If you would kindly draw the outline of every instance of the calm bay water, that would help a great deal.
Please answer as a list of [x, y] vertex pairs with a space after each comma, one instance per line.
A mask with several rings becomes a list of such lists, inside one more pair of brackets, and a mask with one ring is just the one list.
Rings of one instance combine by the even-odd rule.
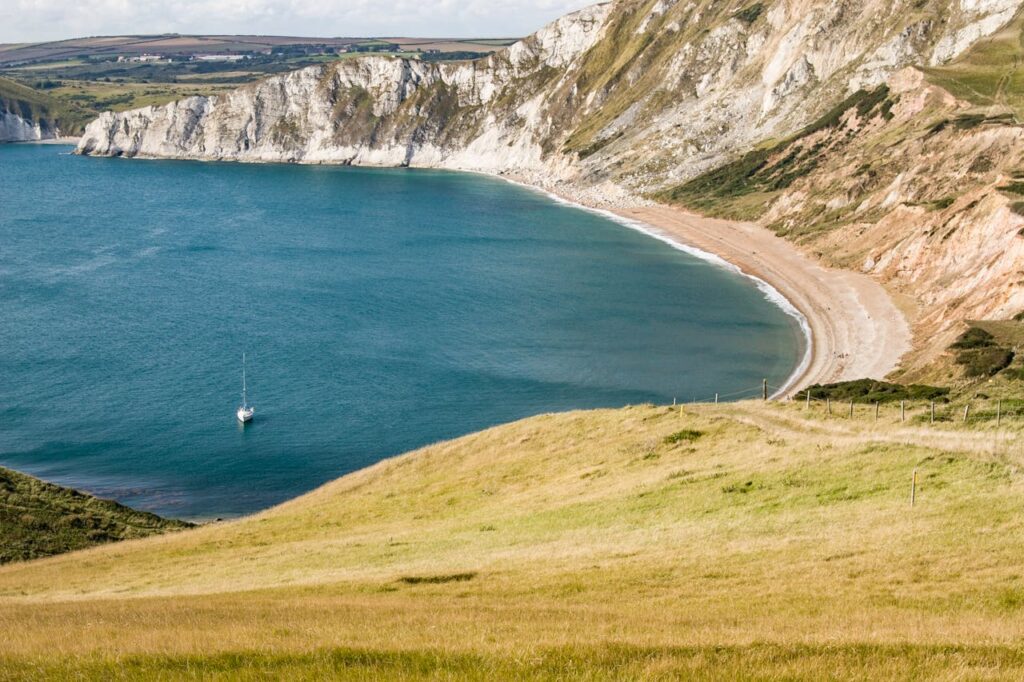
[[[747, 280], [600, 217], [492, 178], [444, 172], [74, 158], [61, 146], [0, 145], [0, 464], [167, 515], [197, 519], [248, 513], [298, 495], [328, 480], [408, 449], [541, 412], [700, 398], [756, 387], [763, 376], [780, 385], [797, 364], [803, 345], [798, 326]], [[243, 349], [249, 354], [250, 399], [257, 407], [257, 421], [244, 430], [235, 423]]]

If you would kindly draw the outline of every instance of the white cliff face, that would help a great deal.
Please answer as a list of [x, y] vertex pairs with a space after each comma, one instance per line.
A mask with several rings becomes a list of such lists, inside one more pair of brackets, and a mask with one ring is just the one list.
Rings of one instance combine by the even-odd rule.
[[58, 132], [34, 122], [25, 119], [18, 115], [11, 112], [0, 112], [0, 143], [7, 142], [15, 142], [36, 141], [55, 138]]
[[[376, 56], [337, 62], [267, 79], [225, 95], [187, 99], [169, 105], [101, 116], [88, 127], [78, 146], [82, 154], [257, 161], [441, 167], [518, 174], [546, 187], [565, 182], [595, 198], [632, 195], [688, 179], [765, 139], [798, 130], [855, 89], [874, 86], [905, 65], [947, 60], [980, 36], [998, 29], [1021, 0], [935, 0], [922, 6], [919, 0], [777, 0], [753, 4], [739, 12], [710, 0], [619, 0], [567, 15], [502, 52], [472, 63], [440, 64]], [[932, 4], [942, 20], [923, 18]]]
[[612, 5], [598, 5], [561, 19], [503, 53], [478, 62], [439, 64], [374, 56], [310, 68], [266, 80], [220, 97], [196, 97], [159, 107], [150, 107], [121, 114], [106, 113], [91, 124], [80, 141], [79, 150], [87, 154], [262, 161], [383, 165], [447, 166], [480, 170], [541, 167], [542, 148], [536, 141], [547, 132], [548, 121], [538, 111], [542, 101], [530, 101], [529, 92], [516, 89], [539, 74], [551, 76], [590, 48], [599, 37]]
[[937, 65], [950, 61], [967, 49], [976, 41], [993, 33], [1011, 20], [1021, 4], [1014, 0], [959, 0], [960, 10], [971, 19], [966, 25], [943, 36], [932, 53], [930, 64]]

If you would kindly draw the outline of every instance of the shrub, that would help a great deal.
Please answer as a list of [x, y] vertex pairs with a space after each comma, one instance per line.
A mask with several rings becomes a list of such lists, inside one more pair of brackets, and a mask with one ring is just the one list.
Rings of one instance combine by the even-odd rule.
[[987, 348], [996, 346], [995, 340], [992, 334], [978, 327], [970, 327], [949, 347], [952, 349], [965, 350]]
[[943, 198], [929, 202], [927, 204], [929, 210], [943, 210], [949, 207], [954, 203], [956, 198], [953, 196], [948, 196]]
[[1014, 353], [1007, 349], [999, 347], [986, 347], [978, 349], [965, 351], [958, 354], [955, 362], [965, 367], [965, 373], [971, 377], [992, 376], [1009, 366], [1014, 358]]
[[472, 580], [477, 575], [474, 571], [473, 572], [459, 573], [443, 575], [417, 576], [404, 576], [398, 579], [400, 582], [411, 585], [430, 584], [442, 584], [456, 582], [463, 582]]
[[1014, 181], [1008, 184], [998, 187], [997, 189], [1005, 193], [1020, 195], [1024, 195], [1024, 182], [1018, 181]]
[[734, 17], [749, 25], [753, 24], [762, 14], [764, 10], [764, 3], [758, 2], [747, 7], [741, 10], [734, 15]]
[[703, 435], [699, 430], [685, 429], [669, 435], [662, 440], [666, 444], [677, 444], [681, 442], [691, 442], [696, 440]]
[[835, 401], [850, 401], [866, 403], [883, 403], [904, 400], [929, 400], [944, 399], [949, 392], [948, 388], [923, 385], [905, 385], [868, 379], [850, 381], [809, 387], [812, 398], [819, 399], [828, 398]]

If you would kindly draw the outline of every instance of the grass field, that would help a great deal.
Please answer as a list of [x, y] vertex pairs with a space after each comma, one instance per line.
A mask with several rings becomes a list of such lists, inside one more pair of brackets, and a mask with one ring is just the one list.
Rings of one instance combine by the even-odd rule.
[[221, 84], [205, 82], [165, 83], [152, 83], [85, 81], [64, 81], [60, 86], [49, 91], [54, 97], [94, 111], [94, 115], [106, 110], [123, 111], [146, 106], [164, 104], [194, 95], [210, 95], [237, 89], [237, 84]]
[[[251, 518], [0, 568], [0, 677], [264, 679], [268, 677], [386, 679], [432, 678], [693, 679], [1006, 679], [1024, 676], [1024, 573], [1019, 562], [1024, 533], [1022, 418], [928, 423], [921, 403], [900, 423], [897, 406], [886, 406], [877, 422], [866, 405], [853, 416], [796, 403], [633, 408], [542, 416], [433, 446], [340, 479], [298, 499]], [[918, 472], [915, 507], [909, 505], [913, 470]]]

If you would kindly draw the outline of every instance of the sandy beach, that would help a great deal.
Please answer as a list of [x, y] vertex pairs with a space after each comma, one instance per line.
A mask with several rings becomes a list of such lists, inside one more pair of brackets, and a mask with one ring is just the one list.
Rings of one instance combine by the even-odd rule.
[[680, 243], [711, 253], [737, 266], [746, 274], [759, 278], [773, 287], [804, 315], [811, 334], [810, 354], [802, 370], [792, 378], [785, 393], [790, 395], [809, 385], [865, 378], [883, 378], [897, 367], [900, 359], [911, 347], [911, 334], [908, 321], [882, 286], [867, 275], [824, 267], [799, 251], [795, 246], [756, 224], [705, 218], [673, 207], [653, 205], [641, 207], [608, 209], [617, 216], [646, 224], [653, 231]]
[[550, 188], [522, 176], [494, 175], [507, 181], [539, 191], [571, 204], [604, 213], [679, 245], [712, 254], [767, 284], [799, 312], [810, 342], [807, 354], [802, 364], [775, 397], [790, 397], [811, 385], [868, 378], [882, 379], [898, 367], [901, 358], [911, 349], [912, 336], [909, 322], [883, 286], [868, 275], [824, 266], [800, 251], [796, 246], [757, 224], [704, 217], [679, 208], [636, 199], [623, 192], [600, 200], [584, 193]]

